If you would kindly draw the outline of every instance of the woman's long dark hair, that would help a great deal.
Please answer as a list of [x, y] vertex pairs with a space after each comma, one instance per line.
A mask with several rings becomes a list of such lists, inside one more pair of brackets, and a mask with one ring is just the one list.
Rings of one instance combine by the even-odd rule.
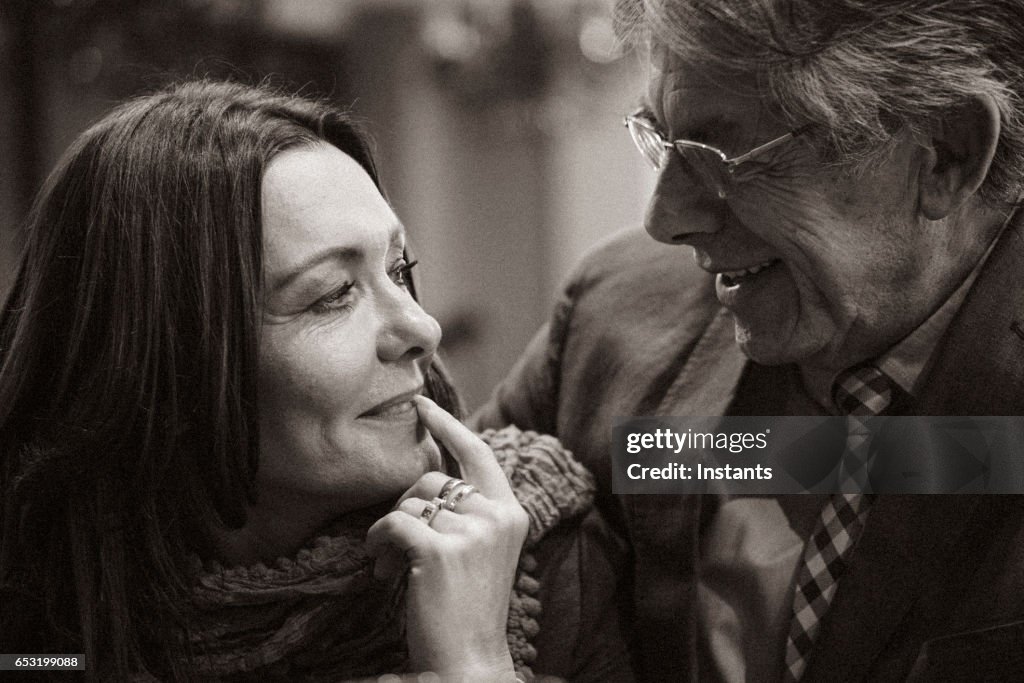
[[[84, 652], [92, 678], [122, 678], [146, 670], [176, 678], [188, 676], [179, 666], [185, 653], [187, 559], [205, 528], [243, 526], [258, 460], [257, 357], [262, 282], [260, 181], [271, 157], [288, 148], [324, 140], [353, 157], [378, 182], [367, 140], [348, 116], [329, 105], [248, 86], [203, 81], [181, 84], [122, 105], [81, 136], [67, 152], [43, 188], [29, 218], [26, 247], [16, 282], [0, 317], [0, 612], [0, 651]], [[438, 399], [455, 409], [456, 400], [442, 372], [435, 366], [428, 379]]]

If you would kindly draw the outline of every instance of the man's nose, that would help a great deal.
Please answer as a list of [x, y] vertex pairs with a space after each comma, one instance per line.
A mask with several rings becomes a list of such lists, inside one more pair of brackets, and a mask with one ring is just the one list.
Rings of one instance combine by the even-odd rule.
[[378, 356], [384, 361], [415, 360], [433, 355], [437, 350], [441, 337], [441, 329], [436, 320], [431, 316], [405, 291], [397, 291], [392, 293], [384, 303], [385, 309], [384, 314], [385, 320], [378, 336]]
[[647, 232], [658, 241], [671, 244], [686, 244], [688, 235], [715, 232], [722, 226], [724, 217], [728, 211], [728, 205], [706, 186], [676, 153], [671, 152], [659, 174], [658, 180], [647, 207], [644, 221]]

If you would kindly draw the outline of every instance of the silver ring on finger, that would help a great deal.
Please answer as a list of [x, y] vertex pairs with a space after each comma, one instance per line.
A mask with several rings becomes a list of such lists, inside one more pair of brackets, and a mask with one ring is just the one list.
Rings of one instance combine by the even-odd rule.
[[449, 496], [443, 501], [443, 506], [447, 511], [455, 512], [458, 504], [467, 497], [478, 491], [473, 485], [463, 483], [463, 485], [450, 492]]
[[447, 480], [438, 493], [437, 498], [442, 499], [446, 499], [455, 487], [466, 484], [462, 479], [452, 477]]
[[419, 519], [429, 526], [445, 501], [436, 498], [431, 501], [427, 502], [424, 507], [419, 516]]

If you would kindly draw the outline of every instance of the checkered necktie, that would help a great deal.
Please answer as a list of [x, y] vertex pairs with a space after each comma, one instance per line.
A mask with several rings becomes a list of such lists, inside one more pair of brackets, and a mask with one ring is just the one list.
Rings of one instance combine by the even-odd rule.
[[847, 429], [846, 447], [840, 466], [838, 482], [839, 491], [845, 493], [872, 493], [868, 477], [870, 431], [867, 423], [870, 418], [884, 412], [893, 401], [894, 390], [892, 381], [874, 366], [866, 365], [841, 374], [837, 380], [834, 393], [834, 401], [839, 410], [846, 415]]
[[869, 494], [867, 468], [870, 435], [864, 419], [884, 412], [893, 401], [892, 381], [874, 366], [862, 366], [844, 373], [838, 378], [835, 390], [836, 405], [847, 415], [848, 429], [846, 449], [840, 469], [840, 493], [833, 494], [823, 508], [813, 532], [806, 545], [797, 576], [792, 618], [787, 643], [785, 681], [798, 681], [804, 672], [823, 619], [836, 592], [839, 579], [846, 567], [861, 533], [873, 498]]

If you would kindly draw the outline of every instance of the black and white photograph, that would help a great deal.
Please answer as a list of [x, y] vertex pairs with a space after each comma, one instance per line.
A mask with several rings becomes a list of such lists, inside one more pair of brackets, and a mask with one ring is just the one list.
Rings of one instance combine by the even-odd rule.
[[458, 683], [770, 683], [1024, 680], [1024, 88], [1024, 0], [0, 0], [0, 679], [16, 681]]

